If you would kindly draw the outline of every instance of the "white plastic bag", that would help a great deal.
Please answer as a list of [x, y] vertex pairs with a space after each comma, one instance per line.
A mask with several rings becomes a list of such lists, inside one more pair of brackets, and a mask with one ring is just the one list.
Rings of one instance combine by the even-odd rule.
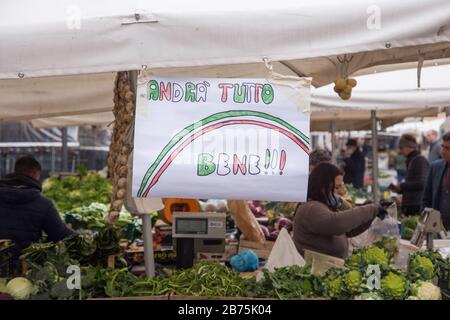
[[[265, 268], [272, 272], [277, 268], [295, 265], [304, 266], [306, 263], [302, 256], [298, 252], [292, 239], [287, 230], [284, 227], [280, 232], [278, 237], [274, 245], [270, 254], [267, 262]], [[256, 278], [258, 281], [263, 278], [263, 272], [259, 271]]]
[[350, 239], [349, 244], [351, 245], [351, 249], [361, 248], [369, 246], [384, 237], [394, 237], [400, 239], [401, 237], [399, 227], [399, 222], [397, 219], [397, 208], [395, 203], [387, 208], [388, 214], [385, 219], [381, 220], [379, 218], [375, 218], [368, 230], [356, 237]]

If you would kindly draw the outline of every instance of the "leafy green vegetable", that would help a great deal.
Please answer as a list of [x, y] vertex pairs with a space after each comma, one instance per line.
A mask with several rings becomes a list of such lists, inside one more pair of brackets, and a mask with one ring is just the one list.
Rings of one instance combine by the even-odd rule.
[[87, 173], [89, 174], [78, 176], [67, 176], [60, 179], [53, 177], [46, 179], [43, 184], [43, 194], [54, 201], [58, 209], [63, 212], [78, 207], [87, 206], [94, 202], [106, 204], [110, 202], [112, 191], [112, 187], [109, 181], [96, 173]]
[[319, 279], [311, 274], [311, 266], [309, 265], [302, 267], [296, 265], [288, 267], [278, 268], [271, 272], [266, 269], [263, 269], [264, 277], [258, 282], [256, 287], [254, 290], [256, 294], [255, 295], [259, 297], [269, 297], [281, 299], [299, 298], [314, 297], [320, 288]]

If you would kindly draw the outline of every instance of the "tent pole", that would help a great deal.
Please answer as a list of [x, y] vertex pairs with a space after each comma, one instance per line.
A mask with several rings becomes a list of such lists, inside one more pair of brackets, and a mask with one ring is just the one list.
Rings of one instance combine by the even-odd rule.
[[331, 135], [331, 139], [332, 157], [332, 162], [333, 164], [337, 164], [337, 150], [336, 131], [336, 124], [335, 120], [331, 120], [331, 129], [330, 127]]
[[372, 187], [373, 197], [374, 203], [378, 203], [380, 199], [380, 196], [378, 186], [378, 131], [377, 133], [378, 129], [377, 125], [378, 123], [376, 116], [376, 111], [372, 109], [371, 113], [372, 127], [372, 180]]
[[68, 142], [68, 138], [67, 127], [65, 127], [61, 129], [62, 137], [62, 168], [61, 168], [63, 172], [68, 172], [68, 148], [67, 144]]
[[[144, 248], [144, 260], [146, 276], [149, 278], [155, 278], [155, 267], [153, 245], [152, 230], [151, 213], [147, 212], [140, 212], [142, 215], [143, 231], [142, 229], [143, 234]], [[138, 70], [129, 71], [129, 76], [136, 98], [137, 96], [137, 84]], [[134, 140], [133, 143], [133, 149], [134, 147]]]
[[153, 247], [152, 230], [151, 215], [146, 213], [142, 215], [143, 228], [144, 254], [144, 259], [146, 276], [149, 278], [153, 278], [155, 275], [155, 269], [154, 256]]

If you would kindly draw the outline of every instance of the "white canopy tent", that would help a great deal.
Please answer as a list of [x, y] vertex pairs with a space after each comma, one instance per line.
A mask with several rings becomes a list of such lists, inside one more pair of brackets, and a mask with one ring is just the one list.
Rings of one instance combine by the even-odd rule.
[[374, 6], [371, 0], [358, 0], [299, 2], [284, 0], [272, 2], [230, 0], [226, 2], [190, 0], [155, 1], [73, 0], [21, 1], [5, 0], [0, 3], [0, 81], [0, 119], [23, 119], [54, 118], [57, 125], [75, 124], [72, 116], [89, 113], [103, 113], [111, 109], [109, 86], [113, 80], [113, 72], [146, 68], [159, 75], [226, 77], [263, 77], [268, 75], [262, 58], [273, 61], [274, 70], [279, 73], [312, 77], [314, 86], [325, 85], [333, 81], [339, 73], [344, 72], [340, 61], [348, 61], [345, 68], [348, 74], [372, 66], [450, 57], [450, 2], [443, 0], [396, 2], [381, 0]]
[[417, 68], [377, 73], [361, 76], [355, 78], [358, 82], [357, 86], [353, 89], [352, 96], [349, 100], [343, 100], [333, 91], [334, 83], [314, 90], [311, 99], [312, 111], [312, 130], [319, 131], [329, 131], [334, 121], [337, 130], [367, 130], [371, 128], [371, 111], [376, 111], [376, 116], [382, 126], [386, 127], [396, 123], [407, 117], [415, 117], [436, 116], [439, 112], [450, 111], [450, 65], [424, 67], [421, 72], [421, 87], [417, 88]]
[[112, 86], [113, 72], [147, 69], [159, 75], [226, 77], [263, 77], [268, 75], [263, 59], [273, 61], [274, 72], [313, 77], [313, 85], [319, 87], [332, 82], [337, 75], [350, 74], [361, 69], [379, 65], [450, 57], [450, 2], [446, 0], [396, 2], [389, 0], [379, 0], [375, 6], [372, 0], [344, 0], [338, 1], [318, 0], [313, 2], [282, 0], [274, 2], [231, 0], [225, 2], [193, 0], [152, 1], [144, 0], [127, 1], [113, 0], [70, 0], [24, 1], [3, 0], [0, 4], [0, 80], [0, 119], [27, 119], [52, 118], [62, 127], [64, 121], [80, 115], [104, 113], [111, 109]]
[[[421, 88], [417, 88], [417, 69], [406, 69], [365, 75], [356, 77], [358, 84], [354, 89], [350, 100], [341, 100], [333, 89], [333, 84], [313, 90], [311, 100], [312, 105], [311, 128], [316, 131], [330, 131], [333, 121], [337, 130], [367, 130], [371, 128], [371, 111], [377, 111], [377, 117], [383, 128], [403, 120], [407, 117], [417, 117], [434, 116], [440, 112], [450, 110], [450, 65], [436, 65], [428, 63], [429, 66], [423, 68], [421, 74]], [[86, 106], [82, 115], [72, 115], [68, 113], [62, 116], [52, 117], [43, 117], [32, 121], [35, 127], [51, 127], [65, 125], [94, 124], [106, 124], [113, 121], [112, 108], [112, 92], [111, 88], [114, 75], [110, 74], [97, 75], [98, 85], [94, 86], [90, 83], [81, 83], [79, 87], [74, 87], [72, 91], [74, 95], [81, 94], [83, 89], [89, 97], [95, 95], [88, 91], [97, 87], [98, 95], [91, 100], [98, 105], [106, 107], [96, 108], [92, 103]], [[52, 102], [55, 108], [64, 100], [56, 100], [58, 96], [50, 96], [47, 100]], [[14, 102], [14, 95], [5, 92], [5, 99]], [[32, 103], [32, 100], [22, 104], [23, 108]], [[41, 90], [51, 90], [47, 87]], [[30, 81], [35, 79], [25, 79]]]

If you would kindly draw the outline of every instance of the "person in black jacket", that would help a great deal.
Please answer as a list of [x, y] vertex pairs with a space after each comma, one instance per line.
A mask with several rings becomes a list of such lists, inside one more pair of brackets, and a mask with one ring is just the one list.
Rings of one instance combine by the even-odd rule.
[[418, 150], [419, 146], [414, 136], [410, 134], [403, 134], [399, 141], [399, 152], [406, 157], [406, 163], [407, 169], [404, 182], [399, 185], [390, 185], [391, 189], [401, 194], [402, 194], [402, 210], [405, 215], [419, 215], [422, 209], [422, 200], [426, 183], [429, 168], [429, 164], [426, 158], [420, 154]]
[[346, 150], [343, 160], [345, 164], [344, 171], [345, 173], [344, 178], [344, 182], [348, 184], [352, 184], [356, 188], [361, 189], [364, 184], [365, 162], [365, 157], [358, 146], [356, 139], [349, 139], [346, 144]]
[[21, 251], [33, 243], [41, 239], [43, 231], [48, 236], [48, 240], [55, 242], [59, 241], [74, 233], [74, 231], [68, 228], [62, 220], [52, 201], [41, 195], [41, 183], [39, 182], [41, 171], [41, 166], [37, 160], [29, 156], [20, 158], [16, 161], [14, 173], [8, 175], [4, 178], [0, 180], [0, 239], [9, 239], [13, 241], [15, 245], [15, 251], [16, 257], [20, 255]]
[[433, 208], [440, 211], [443, 223], [446, 229], [450, 231], [450, 168], [449, 170], [450, 162], [450, 132], [448, 132], [442, 136], [442, 143], [440, 147], [440, 153], [441, 159], [434, 161], [431, 165], [425, 190], [423, 200], [423, 207]]

